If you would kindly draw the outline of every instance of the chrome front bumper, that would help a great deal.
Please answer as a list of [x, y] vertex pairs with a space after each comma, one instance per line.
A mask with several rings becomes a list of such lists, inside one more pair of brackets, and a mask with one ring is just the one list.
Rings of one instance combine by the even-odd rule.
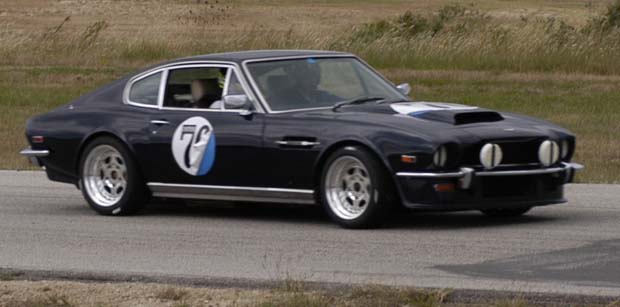
[[474, 169], [464, 167], [456, 172], [447, 172], [443, 173], [439, 172], [399, 172], [395, 175], [399, 177], [425, 179], [447, 179], [452, 178], [459, 179], [461, 189], [468, 189], [474, 176], [482, 177], [501, 176], [516, 176], [533, 175], [552, 174], [565, 172], [568, 183], [573, 178], [574, 173], [583, 169], [583, 165], [576, 163], [564, 163], [563, 161], [562, 166], [547, 168], [520, 170], [481, 171], [475, 171]]
[[40, 167], [42, 166], [39, 160], [39, 158], [48, 156], [49, 154], [49, 150], [34, 150], [29, 147], [19, 152], [21, 153], [20, 154], [28, 158], [31, 164]]

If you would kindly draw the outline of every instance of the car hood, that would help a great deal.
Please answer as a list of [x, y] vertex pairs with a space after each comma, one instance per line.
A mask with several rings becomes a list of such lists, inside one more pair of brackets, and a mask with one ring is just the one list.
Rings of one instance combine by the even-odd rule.
[[427, 140], [436, 142], [441, 141], [448, 142], [457, 140], [472, 142], [483, 140], [529, 138], [559, 138], [572, 135], [569, 131], [552, 123], [522, 115], [505, 112], [501, 112], [467, 105], [437, 102], [404, 102], [388, 104], [368, 104], [353, 106], [346, 106], [336, 110], [322, 111], [322, 115], [333, 117], [337, 120], [359, 123], [368, 127], [381, 127], [405, 132]]

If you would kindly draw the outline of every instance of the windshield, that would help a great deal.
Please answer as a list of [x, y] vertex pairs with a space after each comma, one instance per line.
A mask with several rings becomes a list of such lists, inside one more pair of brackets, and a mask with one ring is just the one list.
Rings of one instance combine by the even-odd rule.
[[408, 99], [395, 89], [396, 88], [354, 57], [341, 57], [337, 58], [309, 58], [289, 60], [281, 60], [249, 63], [247, 67], [259, 90], [273, 111], [279, 111], [323, 107], [331, 107], [338, 103], [362, 97], [378, 97], [390, 100], [397, 100]]

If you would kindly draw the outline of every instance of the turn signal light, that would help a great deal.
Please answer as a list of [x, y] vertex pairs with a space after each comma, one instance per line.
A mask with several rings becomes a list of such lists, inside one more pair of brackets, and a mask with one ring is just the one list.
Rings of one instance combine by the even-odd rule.
[[439, 184], [435, 184], [434, 186], [434, 190], [437, 192], [454, 192], [455, 190], [455, 184], [453, 183], [441, 183]]
[[417, 157], [413, 155], [402, 155], [401, 158], [401, 162], [409, 164], [415, 164], [417, 161]]

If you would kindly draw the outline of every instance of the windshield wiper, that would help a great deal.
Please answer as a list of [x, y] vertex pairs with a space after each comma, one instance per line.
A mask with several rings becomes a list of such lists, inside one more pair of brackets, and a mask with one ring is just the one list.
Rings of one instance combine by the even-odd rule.
[[361, 104], [367, 102], [380, 100], [384, 100], [385, 98], [384, 97], [374, 96], [365, 96], [361, 97], [358, 97], [353, 99], [347, 100], [337, 103], [333, 105], [332, 110], [336, 110], [341, 107], [345, 105], [350, 105]]
[[412, 100], [409, 99], [397, 98], [393, 99], [384, 99], [377, 102], [377, 104], [392, 103], [404, 102], [408, 102]]

